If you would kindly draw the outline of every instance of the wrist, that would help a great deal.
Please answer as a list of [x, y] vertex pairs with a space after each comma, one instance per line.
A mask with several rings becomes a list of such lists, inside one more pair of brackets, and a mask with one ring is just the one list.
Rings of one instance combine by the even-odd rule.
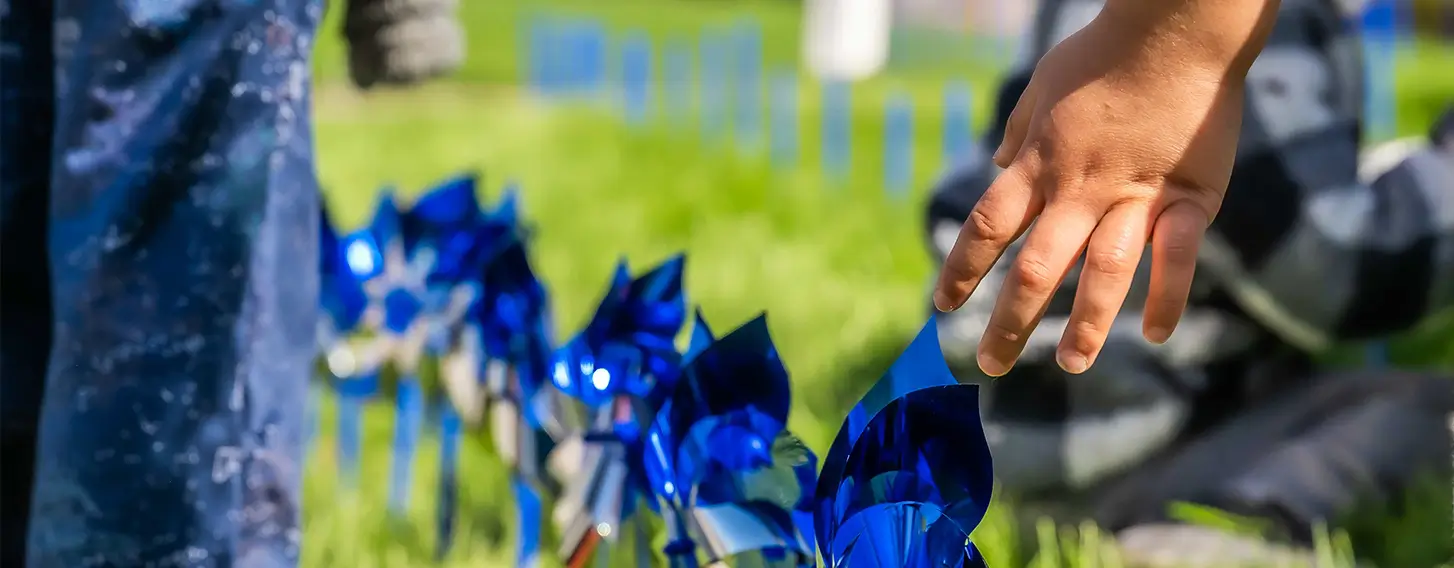
[[1108, 0], [1095, 23], [1108, 27], [1123, 41], [1129, 40], [1136, 50], [1158, 62], [1170, 62], [1220, 74], [1225, 78], [1243, 78], [1265, 43], [1275, 21], [1281, 0]]

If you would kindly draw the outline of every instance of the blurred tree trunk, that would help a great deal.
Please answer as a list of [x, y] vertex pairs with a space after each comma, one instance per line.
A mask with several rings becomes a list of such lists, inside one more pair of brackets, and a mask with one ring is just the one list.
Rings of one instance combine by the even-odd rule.
[[1412, 22], [1415, 30], [1419, 35], [1439, 37], [1446, 39], [1454, 39], [1454, 0], [1412, 0]]

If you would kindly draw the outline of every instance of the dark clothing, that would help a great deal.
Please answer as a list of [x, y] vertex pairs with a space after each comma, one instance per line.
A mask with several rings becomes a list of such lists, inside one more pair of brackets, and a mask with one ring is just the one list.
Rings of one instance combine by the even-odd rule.
[[[89, 566], [293, 566], [298, 559], [305, 388], [317, 350], [319, 195], [312, 159], [309, 59], [325, 3], [320, 0], [0, 0], [0, 150], [0, 248], [0, 403], [5, 467], [0, 565], [66, 568]], [[351, 0], [348, 7], [351, 77], [359, 86], [419, 81], [454, 69], [462, 59], [462, 35], [449, 0]]]
[[[1249, 72], [1243, 131], [1227, 197], [1201, 251], [1198, 272], [1184, 319], [1167, 345], [1145, 343], [1139, 331], [1150, 266], [1143, 265], [1101, 356], [1085, 376], [1067, 377], [1054, 362], [1054, 350], [1067, 324], [1079, 270], [1072, 270], [1010, 376], [991, 382], [979, 374], [973, 355], [1010, 262], [997, 264], [963, 308], [940, 318], [944, 352], [961, 379], [985, 383], [983, 413], [1000, 480], [1021, 493], [1056, 492], [1094, 493], [1122, 475], [1146, 484], [1158, 476], [1170, 479], [1161, 489], [1128, 489], [1126, 498], [1111, 498], [1097, 515], [1115, 528], [1159, 518], [1172, 497], [1215, 502], [1231, 492], [1249, 500], [1277, 499], [1302, 529], [1344, 507], [1346, 492], [1390, 494], [1426, 465], [1447, 471], [1451, 382], [1373, 373], [1336, 379], [1315, 371], [1310, 355], [1345, 340], [1379, 337], [1409, 328], [1454, 301], [1454, 145], [1425, 144], [1385, 172], [1359, 171], [1362, 73], [1358, 39], [1331, 0], [1284, 0], [1269, 43]], [[927, 211], [931, 250], [942, 261], [970, 211], [999, 170], [982, 154], [975, 154], [937, 187]], [[1096, 16], [1100, 0], [1045, 0], [1022, 68], [1001, 87], [997, 120], [984, 148], [997, 146], [1007, 118], [1040, 55]], [[1331, 460], [1340, 463], [1337, 474], [1325, 470]], [[1344, 429], [1358, 430], [1358, 437], [1336, 435]], [[1004, 256], [1014, 258], [1018, 242]]]
[[[1146, 463], [1091, 490], [1093, 518], [1107, 530], [1118, 530], [1142, 523], [1167, 520], [1169, 502], [1193, 502], [1276, 522], [1280, 533], [1310, 543], [1312, 521], [1340, 521], [1365, 500], [1399, 504], [1399, 496], [1419, 483], [1449, 475], [1450, 439], [1447, 415], [1454, 406], [1454, 377], [1424, 373], [1368, 371], [1315, 376], [1299, 381], [1284, 392], [1256, 402], [1235, 417], [1150, 459]], [[1449, 535], [1449, 528], [1424, 534]]]
[[[34, 444], [34, 487], [28, 492], [21, 482], [29, 447], [6, 456], [4, 565], [67, 568], [86, 566], [288, 566], [298, 555], [303, 408], [317, 309], [317, 187], [312, 165], [308, 59], [322, 3], [292, 0], [157, 2], [30, 1], [9, 3], [3, 18], [4, 98], [4, 280], [0, 344], [6, 449]], [[28, 521], [28, 547], [17, 547]]]

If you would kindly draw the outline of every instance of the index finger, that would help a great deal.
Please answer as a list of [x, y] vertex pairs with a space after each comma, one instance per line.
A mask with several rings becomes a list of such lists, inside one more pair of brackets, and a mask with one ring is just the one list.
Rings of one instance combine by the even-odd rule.
[[1000, 174], [980, 198], [964, 223], [952, 248], [944, 260], [933, 296], [934, 304], [939, 311], [948, 312], [958, 309], [965, 303], [983, 278], [1003, 254], [1007, 247], [1024, 233], [1044, 206], [1044, 200], [1032, 189], [1026, 173], [1013, 166]]

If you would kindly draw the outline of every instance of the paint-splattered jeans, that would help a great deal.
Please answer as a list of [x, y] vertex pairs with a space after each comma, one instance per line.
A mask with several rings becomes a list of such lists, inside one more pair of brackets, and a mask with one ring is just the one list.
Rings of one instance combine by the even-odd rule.
[[298, 556], [305, 382], [312, 363], [317, 292], [317, 185], [312, 163], [308, 59], [323, 3], [319, 0], [0, 0], [0, 190], [0, 416], [4, 445], [2, 565], [56, 568], [95, 566], [293, 566]]

